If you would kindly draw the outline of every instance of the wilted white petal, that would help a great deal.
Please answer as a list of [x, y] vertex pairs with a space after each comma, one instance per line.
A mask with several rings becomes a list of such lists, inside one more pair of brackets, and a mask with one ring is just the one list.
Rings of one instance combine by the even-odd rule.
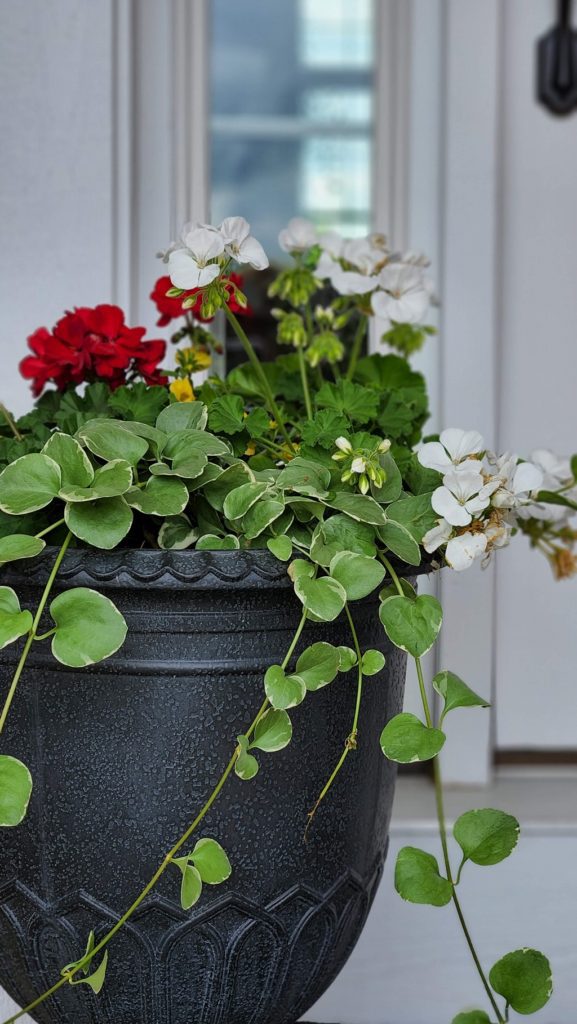
[[445, 556], [447, 562], [455, 571], [462, 571], [470, 567], [476, 558], [480, 557], [485, 551], [487, 547], [487, 539], [483, 533], [473, 533], [467, 532], [450, 540], [447, 545]]

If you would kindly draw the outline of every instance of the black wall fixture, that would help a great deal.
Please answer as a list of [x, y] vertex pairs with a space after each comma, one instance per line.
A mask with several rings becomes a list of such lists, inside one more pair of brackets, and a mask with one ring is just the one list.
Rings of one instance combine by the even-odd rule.
[[572, 12], [572, 0], [558, 0], [557, 24], [537, 42], [537, 98], [550, 112], [560, 116], [568, 114], [577, 109], [577, 31], [572, 28], [571, 16]]

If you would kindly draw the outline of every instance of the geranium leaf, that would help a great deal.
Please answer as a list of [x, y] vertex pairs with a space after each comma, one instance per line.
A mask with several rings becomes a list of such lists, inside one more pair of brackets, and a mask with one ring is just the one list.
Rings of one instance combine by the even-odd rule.
[[315, 691], [332, 682], [337, 675], [341, 664], [341, 658], [340, 649], [326, 642], [317, 642], [305, 649], [298, 658], [296, 666], [296, 674], [301, 677], [309, 691]]
[[347, 600], [356, 600], [364, 598], [374, 591], [381, 583], [385, 575], [385, 568], [374, 558], [349, 551], [341, 551], [333, 557], [330, 563], [330, 575], [342, 585], [346, 593]]
[[214, 400], [209, 407], [209, 425], [211, 430], [217, 433], [234, 434], [242, 430], [244, 426], [244, 401], [237, 395], [225, 395]]
[[173, 478], [165, 478], [152, 476], [148, 480], [144, 488], [133, 488], [125, 494], [125, 501], [133, 508], [147, 515], [164, 516], [174, 516], [180, 514], [187, 506], [189, 499], [189, 492], [182, 480]]
[[29, 632], [32, 627], [33, 621], [32, 613], [26, 610], [21, 610], [18, 596], [12, 588], [5, 586], [0, 586], [0, 649], [4, 648]]
[[507, 954], [494, 965], [489, 974], [490, 983], [494, 990], [505, 998], [509, 1006], [517, 1012], [523, 1014], [530, 1014], [538, 1011], [548, 1002], [553, 990], [551, 967], [547, 958], [540, 952], [526, 947]]
[[448, 712], [461, 707], [480, 707], [487, 708], [491, 705], [478, 695], [461, 679], [455, 674], [447, 670], [443, 670], [435, 675], [433, 679], [433, 687], [444, 699], [444, 707], [441, 718], [441, 723]]
[[414, 715], [410, 713], [401, 713], [390, 720], [384, 728], [380, 737], [380, 743], [383, 753], [391, 760], [401, 763], [408, 763], [429, 760], [437, 755], [444, 745], [446, 737], [442, 731], [425, 725]]
[[87, 502], [69, 503], [65, 506], [64, 517], [69, 530], [78, 538], [95, 547], [107, 550], [114, 548], [121, 542], [130, 530], [134, 515], [122, 496], [113, 498], [105, 498]]
[[214, 885], [219, 884], [228, 879], [233, 871], [228, 857], [225, 851], [217, 841], [211, 838], [202, 838], [196, 844], [190, 856], [200, 876], [203, 883]]
[[324, 577], [317, 579], [312, 579], [305, 575], [299, 575], [294, 584], [295, 593], [305, 608], [317, 618], [323, 621], [332, 621], [341, 613], [346, 602], [346, 592], [339, 582], [329, 577]]
[[90, 486], [94, 478], [94, 469], [82, 447], [76, 439], [64, 433], [58, 431], [52, 434], [42, 449], [42, 453], [53, 459], [61, 469], [62, 486], [80, 487], [81, 488]]
[[50, 613], [57, 627], [52, 640], [52, 652], [58, 661], [70, 667], [79, 668], [104, 660], [116, 652], [123, 643], [127, 632], [127, 625], [123, 616], [108, 598], [91, 589], [79, 587], [64, 592], [56, 597], [50, 605]]
[[395, 887], [402, 899], [413, 903], [437, 906], [444, 906], [452, 899], [452, 887], [449, 881], [440, 874], [437, 859], [432, 855], [415, 847], [403, 847], [398, 854], [395, 869]]
[[413, 599], [400, 595], [386, 599], [379, 609], [381, 621], [391, 642], [414, 657], [422, 657], [433, 645], [442, 625], [442, 609], [440, 603], [433, 596], [423, 595]]
[[265, 673], [264, 682], [265, 692], [273, 708], [286, 710], [299, 704], [304, 700], [307, 688], [303, 679], [298, 675], [287, 675], [280, 665], [271, 665]]
[[464, 860], [469, 860], [478, 865], [487, 866], [499, 863], [510, 855], [517, 845], [520, 829], [518, 821], [512, 816], [502, 811], [493, 809], [478, 809], [464, 813], [454, 822], [453, 835], [463, 851]]
[[46, 507], [57, 495], [61, 485], [61, 469], [54, 460], [43, 454], [33, 453], [22, 456], [9, 464], [0, 474], [0, 510], [11, 515], [20, 515], [30, 513]]
[[254, 732], [254, 737], [250, 745], [251, 748], [256, 748], [266, 752], [276, 752], [287, 746], [292, 737], [292, 723], [286, 711], [273, 709], [268, 711], [259, 719]]
[[9, 755], [0, 754], [0, 826], [9, 827], [18, 825], [25, 817], [32, 790], [32, 777], [27, 767], [19, 760]]
[[13, 534], [6, 537], [0, 538], [0, 564], [17, 560], [29, 558], [37, 556], [45, 547], [45, 541], [36, 537], [23, 534]]

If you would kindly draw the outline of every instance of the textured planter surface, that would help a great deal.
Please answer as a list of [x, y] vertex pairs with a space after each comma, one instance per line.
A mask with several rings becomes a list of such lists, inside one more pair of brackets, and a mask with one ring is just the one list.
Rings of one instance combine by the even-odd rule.
[[[2, 741], [2, 751], [20, 757], [31, 767], [35, 785], [26, 823], [0, 836], [0, 982], [22, 1006], [59, 978], [60, 967], [80, 956], [91, 928], [101, 935], [130, 904], [203, 803], [234, 749], [235, 737], [251, 721], [262, 700], [263, 670], [283, 658], [302, 611], [286, 579], [286, 568], [266, 552], [119, 552], [101, 554], [73, 551], [66, 557], [58, 586], [89, 585], [112, 597], [127, 618], [130, 630], [124, 647], [110, 660], [80, 672], [55, 665], [46, 644], [37, 645], [24, 676]], [[342, 675], [291, 712], [295, 734], [289, 747], [277, 754], [259, 754], [261, 773], [248, 783], [233, 776], [197, 834], [219, 838], [234, 865], [232, 879], [217, 888], [206, 887], [198, 905], [186, 914], [179, 905], [180, 872], [171, 867], [129, 924], [112, 942], [106, 984], [98, 998], [85, 986], [66, 986], [36, 1012], [38, 1021], [59, 1024], [293, 1024], [322, 993], [346, 961], [364, 924], [383, 866], [394, 785], [394, 768], [380, 753], [378, 738], [385, 721], [401, 709], [405, 670], [404, 655], [387, 645], [373, 600], [352, 605], [361, 645], [381, 648], [388, 658], [382, 674], [366, 680], [357, 751], [351, 754], [336, 786], [320, 809], [306, 845], [302, 840], [308, 812], [341, 752], [352, 723], [356, 674]], [[45, 556], [26, 570], [4, 570], [2, 582], [17, 586], [25, 607], [35, 605], [53, 559]], [[352, 645], [344, 615], [334, 624], [307, 624], [299, 649], [316, 640]], [[4, 691], [14, 660], [14, 650], [3, 651], [0, 682]]]

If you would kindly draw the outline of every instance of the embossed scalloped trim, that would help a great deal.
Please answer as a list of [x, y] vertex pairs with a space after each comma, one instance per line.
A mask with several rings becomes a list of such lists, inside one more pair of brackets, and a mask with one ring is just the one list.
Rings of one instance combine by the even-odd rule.
[[[149, 549], [121, 549], [109, 552], [86, 549], [74, 549], [67, 552], [58, 575], [59, 581], [79, 585], [99, 585], [111, 588], [127, 588], [149, 587], [171, 589], [183, 585], [193, 588], [220, 589], [227, 586], [262, 587], [268, 585], [275, 587], [290, 587], [286, 563], [282, 563], [266, 550], [200, 551], [165, 551]], [[32, 561], [15, 563], [3, 571], [3, 582], [13, 585], [29, 582], [41, 584], [47, 579], [57, 552], [56, 548], [48, 546], [41, 555]]]

